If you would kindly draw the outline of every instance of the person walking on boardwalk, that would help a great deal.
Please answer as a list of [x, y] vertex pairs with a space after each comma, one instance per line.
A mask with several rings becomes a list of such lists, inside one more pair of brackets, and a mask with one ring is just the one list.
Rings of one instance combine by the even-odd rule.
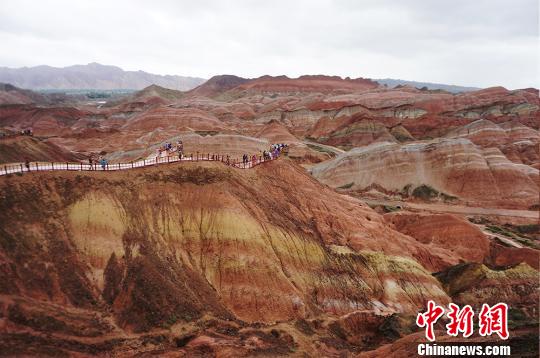
[[102, 157], [101, 156], [100, 162], [102, 169], [102, 170], [106, 170], [106, 168], [107, 164], [108, 164], [106, 159]]
[[180, 139], [177, 143], [177, 150], [180, 161], [181, 160], [183, 156], [183, 144], [181, 140]]
[[29, 170], [30, 172], [30, 163], [28, 158], [25, 158], [25, 166], [28, 172]]
[[93, 163], [94, 165], [94, 160], [92, 156], [90, 156], [88, 160], [89, 162], [90, 170], [94, 170]]

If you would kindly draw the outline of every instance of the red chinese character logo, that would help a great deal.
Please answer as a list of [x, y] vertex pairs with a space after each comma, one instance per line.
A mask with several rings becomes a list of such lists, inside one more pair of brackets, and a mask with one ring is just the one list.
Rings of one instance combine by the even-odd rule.
[[434, 341], [435, 339], [434, 331], [433, 326], [437, 321], [444, 313], [444, 309], [436, 304], [430, 300], [427, 306], [427, 312], [422, 314], [419, 313], [416, 320], [416, 324], [420, 327], [426, 327], [426, 336], [429, 341]]
[[487, 304], [483, 304], [481, 311], [479, 315], [479, 334], [482, 336], [487, 336], [496, 333], [504, 340], [508, 339], [509, 335], [508, 328], [508, 323], [507, 314], [508, 308], [507, 304], [503, 303], [499, 303], [491, 307]]
[[463, 333], [463, 337], [468, 337], [472, 335], [473, 331], [473, 319], [474, 313], [472, 307], [469, 305], [464, 306], [461, 310], [456, 304], [450, 302], [449, 306], [450, 312], [446, 313], [450, 321], [446, 326], [447, 328], [447, 334], [451, 336], [457, 336], [461, 332]]

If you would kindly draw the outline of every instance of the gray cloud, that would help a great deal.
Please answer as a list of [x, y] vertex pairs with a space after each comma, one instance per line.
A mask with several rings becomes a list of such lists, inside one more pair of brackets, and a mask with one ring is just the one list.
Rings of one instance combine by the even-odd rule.
[[449, 2], [422, 0], [367, 0], [275, 1], [265, 2], [249, 0], [225, 1], [211, 0], [185, 1], [163, 0], [82, 1], [39, 1], [19, 0], [15, 2], [4, 2], [0, 8], [0, 41], [4, 50], [0, 53], [0, 65], [14, 67], [44, 64], [63, 66], [94, 61], [133, 70], [141, 69], [152, 73], [190, 75], [204, 77], [227, 72], [251, 78], [265, 74], [297, 76], [303, 74], [334, 74], [343, 76], [380, 78], [386, 77], [464, 85], [481, 86], [503, 85], [509, 88], [538, 86], [538, 2], [534, 0], [456, 0]]

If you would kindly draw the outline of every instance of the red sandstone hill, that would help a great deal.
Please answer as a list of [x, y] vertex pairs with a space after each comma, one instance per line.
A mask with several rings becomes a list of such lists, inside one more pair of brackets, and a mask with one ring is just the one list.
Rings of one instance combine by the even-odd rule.
[[245, 90], [251, 92], [297, 92], [301, 93], [306, 92], [320, 92], [322, 93], [360, 91], [379, 87], [378, 83], [363, 78], [353, 79], [348, 78], [344, 79], [337, 76], [328, 76], [318, 75], [314, 76], [306, 75], [295, 78], [290, 78], [286, 76], [279, 76], [275, 77], [269, 76], [264, 76], [244, 83], [236, 87], [236, 90]]
[[264, 76], [254, 79], [246, 79], [235, 76], [227, 75], [213, 77], [205, 83], [189, 92], [191, 94], [212, 97], [231, 91], [237, 96], [243, 92], [251, 94], [260, 93], [334, 93], [356, 91], [360, 91], [379, 87], [379, 84], [371, 80], [362, 78], [354, 79], [347, 78], [343, 79], [337, 76], [311, 75], [307, 75], [296, 78], [290, 78], [286, 76]]
[[[414, 314], [428, 297], [444, 304], [450, 299], [430, 273], [447, 266], [445, 252], [453, 243], [434, 252], [422, 242], [389, 229], [383, 218], [358, 201], [321, 186], [292, 164], [280, 161], [249, 171], [227, 169], [218, 164], [194, 164], [121, 173], [37, 173], [19, 178], [0, 178], [1, 266], [0, 297], [7, 312], [8, 330], [0, 342], [4, 352], [19, 354], [34, 352], [45, 354], [44, 348], [69, 353], [101, 354], [180, 350], [187, 354], [196, 354], [201, 349], [216, 353], [228, 350], [237, 356], [254, 354], [260, 350], [286, 353], [293, 349], [312, 354], [316, 351], [327, 350], [345, 353], [364, 347], [355, 337], [367, 329], [374, 342], [388, 342], [387, 338], [374, 332], [375, 327], [391, 324], [390, 313]], [[527, 270], [521, 280], [533, 284]], [[51, 324], [35, 324], [36, 317]], [[254, 347], [245, 340], [258, 342]], [[275, 320], [292, 323], [275, 324]]]
[[489, 240], [487, 235], [478, 227], [464, 218], [450, 214], [412, 213], [412, 212], [401, 211], [385, 214], [384, 217], [397, 231], [410, 236], [428, 246], [435, 252], [441, 249], [445, 250], [445, 256], [448, 261], [448, 265], [445, 269], [463, 262], [485, 263], [497, 267], [505, 267], [514, 266], [524, 262], [538, 270], [540, 265], [540, 251], [525, 247], [518, 248], [514, 247], [510, 248]]
[[[477, 294], [492, 300], [499, 298], [494, 282], [501, 283], [508, 303], [516, 303], [525, 317], [536, 317], [529, 302], [520, 298], [516, 282], [534, 291], [538, 273], [527, 265], [495, 272], [484, 266], [471, 266], [469, 270], [453, 269], [456, 258], [478, 262], [482, 257], [464, 250], [462, 240], [445, 242], [441, 234], [428, 242], [422, 231], [410, 231], [412, 238], [392, 229], [386, 220], [357, 199], [341, 195], [310, 178], [301, 168], [283, 159], [246, 171], [227, 168], [218, 163], [196, 163], [112, 173], [43, 172], [0, 179], [0, 301], [5, 310], [5, 330], [0, 341], [3, 353], [14, 354], [61, 352], [67, 354], [123, 354], [176, 352], [188, 355], [228, 353], [238, 357], [261, 353], [278, 354], [335, 352], [343, 355], [389, 343], [411, 329], [406, 322], [430, 299], [446, 305], [452, 295], [461, 298]], [[430, 273], [443, 270], [447, 273], [438, 281]], [[405, 231], [401, 221], [390, 219], [398, 229]], [[467, 230], [459, 229], [455, 233], [467, 236]], [[368, 342], [358, 338], [370, 336]]]
[[27, 160], [34, 162], [35, 161], [59, 161], [63, 162], [70, 161], [70, 162], [79, 160], [83, 158], [81, 155], [68, 151], [49, 141], [40, 138], [27, 136], [17, 136], [19, 135], [6, 138], [0, 138], [0, 163], [21, 163]]
[[30, 104], [34, 103], [39, 104], [51, 104], [52, 100], [46, 96], [33, 91], [20, 88], [7, 83], [0, 83], [0, 105], [13, 104]]
[[[429, 254], [417, 242], [385, 227], [383, 219], [365, 205], [323, 187], [291, 164], [277, 162], [249, 171], [226, 169], [220, 164], [187, 165], [121, 173], [39, 173], [1, 180], [0, 288], [2, 304], [9, 312], [9, 329], [0, 342], [4, 352], [14, 354], [34, 351], [41, 346], [40, 335], [48, 333], [47, 346], [66, 352], [101, 353], [127, 349], [130, 344], [141, 345], [142, 335], [167, 330], [164, 348], [184, 337], [182, 331], [194, 323], [213, 332], [226, 323], [243, 330], [247, 337], [264, 335], [264, 331], [251, 323], [259, 322], [272, 326], [275, 321], [315, 318], [332, 320], [357, 310], [413, 312], [424, 303], [418, 291], [445, 303], [448, 299], [438, 283], [420, 263]], [[289, 349], [301, 342], [284, 332], [287, 342], [273, 341], [264, 343], [276, 348], [284, 344]], [[37, 316], [56, 325], [36, 325], [31, 318]], [[252, 352], [248, 345], [239, 342], [240, 349]], [[400, 267], [408, 272], [406, 277], [394, 270]], [[112, 347], [105, 342], [115, 337], [117, 341]], [[129, 332], [137, 333], [135, 340], [124, 335]], [[393, 283], [397, 274], [405, 284]], [[64, 345], [66, 337], [77, 345]], [[25, 344], [14, 344], [17, 335]], [[192, 336], [205, 336], [198, 329]], [[378, 266], [376, 275], [370, 270]], [[383, 245], [377, 240], [385, 238]]]
[[166, 88], [155, 85], [151, 85], [137, 92], [130, 97], [126, 102], [136, 102], [141, 101], [147, 104], [151, 104], [158, 105], [176, 101], [180, 99], [184, 96], [185, 92], [180, 91]]
[[219, 75], [211, 78], [202, 84], [188, 92], [191, 95], [213, 97], [224, 92], [240, 85], [250, 80], [232, 75]]
[[370, 192], [398, 196], [405, 198], [430, 200], [440, 198], [447, 200], [460, 200], [474, 206], [502, 207], [527, 209], [538, 204], [538, 170], [530, 166], [512, 163], [497, 148], [483, 149], [464, 139], [446, 139], [427, 142], [416, 142], [401, 144], [387, 142], [375, 143], [365, 147], [354, 149], [326, 162], [319, 164], [312, 169], [313, 175], [320, 181], [333, 187], [366, 193]]
[[24, 129], [31, 128], [36, 135], [58, 135], [65, 129], [74, 124], [80, 119], [91, 114], [87, 111], [72, 107], [40, 107], [33, 105], [8, 105], [4, 106], [0, 106], [0, 127], [9, 128], [18, 131]]

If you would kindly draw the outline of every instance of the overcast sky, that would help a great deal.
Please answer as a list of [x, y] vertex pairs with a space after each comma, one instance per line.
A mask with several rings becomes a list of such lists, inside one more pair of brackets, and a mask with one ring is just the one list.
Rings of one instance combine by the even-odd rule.
[[127, 70], [143, 70], [151, 73], [186, 75], [208, 78], [217, 74], [234, 74], [245, 77], [257, 77], [263, 74], [296, 76], [304, 74], [325, 74], [355, 77], [394, 78], [483, 87], [501, 85], [508, 88], [539, 87], [538, 0], [349, 0], [321, 1], [241, 0], [237, 1], [197, 0], [186, 1], [164, 0], [14, 1], [0, 0], [0, 66], [16, 67], [42, 65], [63, 66], [93, 62], [115, 65]]

